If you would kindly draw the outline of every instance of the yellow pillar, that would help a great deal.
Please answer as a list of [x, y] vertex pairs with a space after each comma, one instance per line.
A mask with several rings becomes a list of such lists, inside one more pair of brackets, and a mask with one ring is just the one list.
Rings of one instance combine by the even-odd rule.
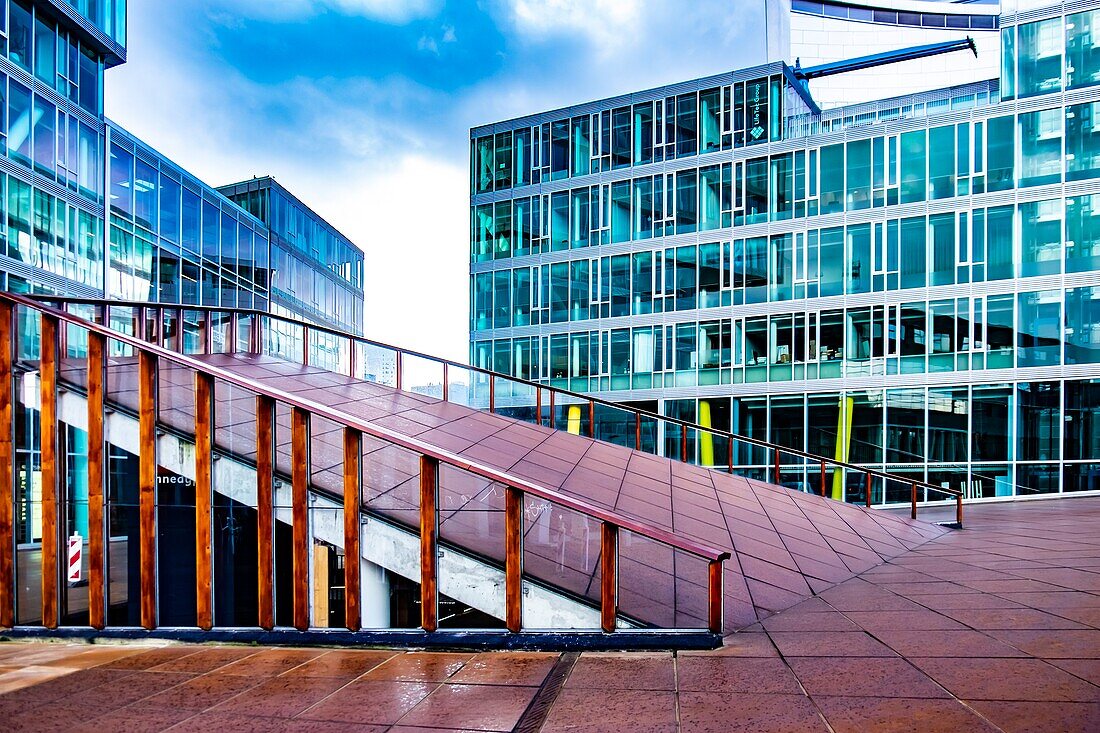
[[581, 409], [579, 405], [571, 405], [568, 410], [567, 425], [567, 432], [576, 435], [580, 435], [581, 421]]
[[[704, 466], [714, 466], [714, 460], [713, 433], [708, 431], [699, 430], [700, 451], [700, 464]], [[704, 427], [708, 428], [712, 426], [711, 407], [708, 400], [699, 400], [699, 424]]]
[[[851, 434], [851, 428], [854, 406], [854, 399], [850, 397], [841, 397], [839, 401], [837, 435], [834, 458], [839, 461], [847, 462], [850, 450]], [[831, 497], [835, 500], [842, 501], [844, 497], [843, 475], [844, 471], [839, 468], [835, 468], [833, 474], [832, 492]]]

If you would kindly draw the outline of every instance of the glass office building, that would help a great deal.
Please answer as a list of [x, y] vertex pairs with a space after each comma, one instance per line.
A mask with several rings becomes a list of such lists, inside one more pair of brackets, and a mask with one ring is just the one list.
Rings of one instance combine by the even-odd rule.
[[363, 282], [364, 253], [357, 246], [271, 177], [266, 176], [218, 188], [219, 192], [269, 226], [271, 245], [271, 312], [325, 323], [362, 336], [364, 299]]
[[[781, 62], [479, 127], [471, 130], [471, 359], [476, 365], [625, 402], [714, 427], [963, 489], [968, 499], [1100, 490], [1100, 253], [1100, 2], [1079, 2], [1002, 13], [1000, 78], [822, 111], [805, 82]], [[708, 464], [715, 452], [693, 434], [682, 457], [679, 435], [650, 435], [665, 454]], [[768, 456], [744, 449], [735, 460], [762, 475]], [[784, 468], [784, 477], [797, 484], [800, 473]]]

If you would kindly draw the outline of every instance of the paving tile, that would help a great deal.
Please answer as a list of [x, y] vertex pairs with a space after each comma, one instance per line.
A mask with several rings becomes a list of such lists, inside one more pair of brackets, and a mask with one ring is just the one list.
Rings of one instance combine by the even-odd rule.
[[142, 702], [149, 705], [160, 705], [168, 708], [198, 710], [205, 710], [247, 690], [253, 689], [268, 678], [260, 677], [248, 677], [236, 675], [204, 675], [181, 683], [163, 691], [144, 698]]
[[679, 695], [679, 703], [681, 730], [696, 733], [755, 733], [762, 730], [771, 733], [801, 733], [805, 731], [827, 731], [826, 726], [811, 702], [804, 695], [782, 694], [761, 694], [751, 695], [720, 693], [698, 693], [684, 692]]
[[251, 676], [276, 676], [305, 663], [323, 654], [325, 650], [309, 649], [277, 648], [258, 651], [254, 654], [215, 670], [214, 674], [225, 674]]
[[1047, 612], [1026, 608], [1012, 608], [1008, 609], [948, 609], [942, 613], [970, 627], [981, 630], [1008, 629], [1081, 629], [1086, 627], [1082, 624]]
[[882, 611], [866, 612], [848, 611], [844, 614], [859, 627], [870, 631], [887, 630], [915, 630], [934, 631], [965, 628], [963, 624], [934, 611], [922, 610], [920, 611]]
[[1100, 689], [1064, 671], [1037, 659], [1004, 659], [916, 658], [911, 661], [958, 698], [972, 700], [1047, 701], [1093, 702], [1100, 699]]
[[551, 653], [531, 653], [517, 652], [506, 654], [490, 652], [477, 655], [448, 681], [454, 683], [515, 685], [540, 686], [560, 655]]
[[1020, 650], [979, 631], [966, 629], [962, 630], [912, 631], [906, 630], [875, 630], [875, 636], [902, 656], [907, 658], [918, 657], [1019, 657], [1026, 656]]
[[220, 733], [275, 733], [283, 730], [287, 721], [277, 718], [252, 716], [214, 711], [207, 711], [193, 716], [167, 729], [175, 733], [209, 733], [214, 730]]
[[540, 733], [607, 733], [611, 731], [629, 731], [633, 733], [673, 733], [677, 732], [676, 694], [665, 691], [632, 690], [563, 689], [555, 701]]
[[786, 611], [770, 617], [763, 621], [764, 628], [769, 632], [792, 631], [858, 631], [859, 627], [844, 615], [836, 611], [824, 613], [795, 613], [791, 611]]
[[385, 662], [372, 669], [364, 675], [364, 679], [404, 681], [443, 682], [452, 676], [466, 663], [473, 658], [473, 654], [419, 652], [409, 652], [394, 656]]
[[511, 731], [538, 690], [532, 687], [493, 685], [494, 686], [445, 683], [441, 685], [400, 720], [402, 724], [472, 729], [488, 731]]
[[1100, 703], [1094, 702], [1079, 703], [1067, 702], [1018, 702], [967, 700], [967, 704], [980, 713], [1006, 733], [1096, 733], [1100, 728]]
[[340, 679], [313, 677], [302, 677], [294, 678], [280, 677], [266, 680], [255, 687], [220, 704], [214, 708], [218, 712], [245, 715], [279, 717], [288, 718], [298, 714], [344, 685], [345, 681]]
[[844, 697], [814, 696], [814, 700], [835, 733], [862, 733], [869, 730], [878, 733], [908, 733], [915, 730], [924, 733], [955, 733], [963, 730], [969, 733], [993, 733], [998, 730], [957, 700], [895, 697]]
[[372, 724], [387, 725], [395, 723], [436, 688], [437, 684], [426, 682], [405, 682], [385, 680], [357, 680], [347, 685], [300, 713], [297, 718], [357, 724]]
[[327, 652], [283, 673], [283, 677], [324, 677], [354, 679], [392, 658], [398, 652], [379, 650], [335, 650]]
[[578, 659], [565, 683], [566, 688], [626, 690], [664, 690], [671, 691], [676, 689], [676, 671], [672, 654], [634, 653], [585, 653]]
[[151, 670], [166, 672], [182, 672], [200, 674], [205, 674], [255, 654], [257, 650], [244, 647], [219, 647], [203, 650], [150, 667]]
[[194, 709], [161, 705], [143, 700], [96, 717], [74, 721], [68, 730], [74, 733], [103, 733], [107, 731], [126, 731], [126, 733], [151, 733], [164, 730], [197, 714]]
[[818, 695], [938, 698], [949, 696], [944, 690], [906, 660], [900, 658], [846, 657], [793, 657], [787, 660], [799, 681], [812, 698]]
[[679, 652], [678, 657], [703, 656], [773, 657], [777, 657], [778, 653], [768, 634], [758, 633], [735, 633], [724, 637], [722, 646], [713, 650]]
[[801, 690], [795, 677], [782, 659], [770, 658], [682, 656], [677, 659], [678, 688], [681, 692], [688, 691], [710, 692], [799, 694]]
[[854, 632], [808, 631], [806, 632], [769, 632], [769, 635], [781, 654], [786, 657], [796, 656], [896, 656], [896, 652], [861, 630]]
[[990, 635], [1034, 657], [1046, 659], [1095, 659], [1100, 657], [1100, 630], [1079, 630], [1045, 629], [1043, 630], [999, 630], [989, 631]]

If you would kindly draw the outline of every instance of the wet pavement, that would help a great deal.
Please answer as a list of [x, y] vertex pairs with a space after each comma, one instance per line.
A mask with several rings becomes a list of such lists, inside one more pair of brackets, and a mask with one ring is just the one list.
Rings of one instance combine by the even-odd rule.
[[431, 731], [843, 731], [1100, 731], [1100, 498], [967, 506], [966, 530], [950, 532], [726, 638], [723, 648], [712, 652], [560, 654], [507, 652], [470, 653], [400, 652], [386, 650], [130, 644], [0, 643], [0, 727], [10, 730], [126, 730]]

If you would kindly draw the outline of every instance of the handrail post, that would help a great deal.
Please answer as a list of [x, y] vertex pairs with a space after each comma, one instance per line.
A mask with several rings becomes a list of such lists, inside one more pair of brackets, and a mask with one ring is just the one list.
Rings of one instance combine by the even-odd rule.
[[778, 447], [773, 450], [774, 455], [773, 470], [774, 485], [780, 485], [780, 451]]
[[208, 374], [195, 372], [195, 392], [196, 408], [194, 422], [195, 448], [195, 515], [196, 609], [197, 627], [209, 631], [213, 624], [212, 595], [212, 531], [211, 524], [213, 488], [213, 437], [215, 428], [214, 405], [214, 378]]
[[963, 524], [963, 499], [961, 491], [956, 497], [956, 522], [959, 528], [962, 528]]
[[157, 454], [156, 422], [157, 418], [157, 357], [148, 351], [140, 350], [138, 355], [139, 421], [139, 524], [140, 618], [142, 627], [150, 630], [156, 628], [157, 614], [156, 496]]
[[589, 424], [589, 437], [593, 439], [595, 438], [595, 405], [594, 400], [589, 400], [588, 408]]
[[536, 423], [540, 428], [542, 425], [542, 390], [541, 386], [535, 386], [535, 399]]
[[723, 580], [723, 563], [721, 559], [709, 560], [708, 569], [708, 628], [711, 633], [721, 634], [723, 626], [723, 603], [724, 599]]
[[213, 348], [212, 337], [213, 331], [210, 311], [203, 312], [202, 328], [203, 336], [203, 349], [202, 353], [208, 355], [213, 353]]
[[58, 481], [60, 473], [58, 454], [57, 372], [58, 368], [58, 338], [59, 324], [56, 317], [41, 313], [41, 326], [39, 378], [40, 393], [41, 519], [42, 523], [41, 552], [41, 603], [42, 625], [51, 629], [58, 627], [58, 546], [59, 542]]
[[508, 630], [514, 633], [520, 632], [522, 627], [522, 570], [523, 548], [522, 516], [523, 496], [521, 491], [513, 487], [506, 487], [505, 524], [505, 560], [506, 624]]
[[616, 627], [617, 605], [617, 579], [618, 527], [605, 520], [601, 525], [601, 628], [606, 633], [612, 633]]
[[826, 463], [823, 458], [820, 462], [820, 494], [823, 498], [826, 493]]
[[357, 364], [356, 341], [348, 337], [347, 341], [348, 345], [348, 376], [353, 379], [355, 376]]
[[402, 388], [403, 382], [403, 352], [398, 349], [395, 353], [395, 378], [396, 382], [395, 387], [399, 392]]
[[173, 345], [171, 349], [181, 354], [185, 351], [184, 334], [184, 315], [185, 311], [181, 308], [175, 308], [175, 331], [173, 337]]
[[681, 437], [680, 454], [680, 458], [681, 462], [688, 462], [687, 449], [688, 442], [687, 441], [687, 425], [680, 424]]
[[13, 517], [14, 495], [14, 409], [13, 358], [17, 333], [13, 317], [16, 310], [7, 302], [0, 302], [0, 543], [10, 551], [0, 552], [0, 627], [9, 628], [15, 624], [15, 592], [14, 553], [9, 549], [15, 547]]
[[916, 481], [911, 484], [911, 518], [915, 520], [917, 517], [917, 496], [918, 490]]
[[105, 369], [105, 355], [107, 351], [107, 338], [100, 334], [89, 331], [87, 391], [88, 499], [88, 590], [89, 624], [92, 628], [101, 629], [106, 626], [105, 609], [105, 548], [104, 495], [106, 471], [105, 429], [104, 418], [106, 374]]
[[728, 473], [732, 475], [734, 472], [734, 439], [731, 433], [731, 437], [727, 439], [727, 445]]
[[235, 311], [231, 313], [229, 323], [229, 332], [227, 342], [227, 352], [232, 355], [237, 354], [237, 347], [239, 324], [239, 313]]
[[292, 526], [292, 595], [293, 625], [301, 632], [310, 627], [309, 570], [310, 554], [309, 550], [308, 529], [309, 516], [308, 499], [310, 476], [310, 415], [305, 409], [295, 406], [292, 410], [292, 490], [291, 504]]
[[265, 395], [258, 395], [256, 399], [256, 473], [257, 489], [258, 615], [258, 625], [265, 630], [271, 630], [274, 626], [273, 594], [274, 580], [274, 554], [273, 550], [274, 534], [274, 438], [275, 400]]
[[310, 363], [310, 329], [306, 326], [302, 326], [302, 339], [303, 343], [302, 350], [302, 364], [304, 367], [308, 367]]
[[438, 519], [437, 504], [438, 496], [439, 460], [422, 454], [420, 461], [420, 552], [421, 574], [421, 628], [427, 632], [435, 632], [438, 626], [437, 609]]
[[155, 309], [154, 329], [155, 333], [154, 342], [159, 346], [163, 346], [165, 336], [164, 335], [164, 308], [158, 305]]
[[449, 364], [444, 361], [443, 366], [442, 400], [445, 402], [449, 402]]
[[865, 471], [866, 490], [865, 491], [865, 506], [870, 509], [872, 505], [872, 476], [870, 470]]
[[489, 413], [495, 413], [495, 379], [491, 372], [488, 377], [489, 383]]
[[635, 450], [641, 451], [641, 413], [636, 411], [635, 412]]
[[343, 494], [344, 504], [344, 540], [345, 562], [344, 574], [345, 598], [345, 626], [351, 631], [358, 631], [361, 627], [361, 618], [360, 595], [361, 590], [360, 565], [361, 556], [360, 545], [361, 520], [360, 515], [360, 501], [362, 486], [362, 444], [360, 431], [346, 426], [344, 430]]
[[250, 325], [250, 338], [249, 353], [253, 355], [262, 355], [263, 351], [262, 320], [262, 315], [258, 313], [253, 313]]
[[547, 426], [555, 430], [555, 396], [556, 392], [551, 388], [549, 392], [549, 409]]

